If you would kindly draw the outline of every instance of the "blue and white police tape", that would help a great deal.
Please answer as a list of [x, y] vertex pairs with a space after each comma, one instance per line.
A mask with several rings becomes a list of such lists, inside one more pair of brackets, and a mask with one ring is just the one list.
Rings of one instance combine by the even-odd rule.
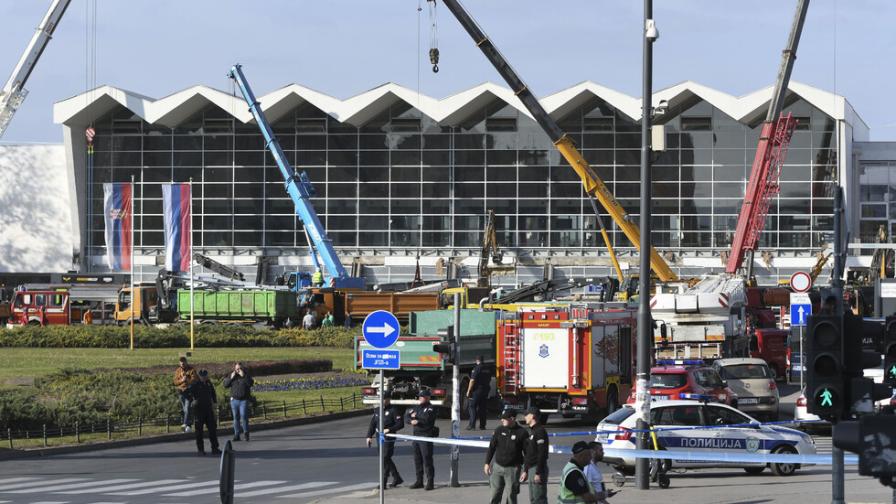
[[[639, 429], [631, 429], [625, 428], [626, 432], [637, 433], [654, 432], [656, 433], [674, 431], [705, 430], [736, 428], [751, 428], [763, 426], [785, 426], [799, 424], [814, 424], [827, 423], [822, 420], [806, 420], [792, 421], [781, 421], [758, 423], [750, 423], [728, 424], [709, 426], [682, 426], [660, 427], [645, 430]], [[601, 434], [616, 434], [620, 432], [620, 429], [607, 430], [581, 431], [570, 432], [548, 433], [548, 437], [580, 437], [595, 436]], [[491, 439], [490, 435], [486, 436], [461, 436], [456, 439], [477, 440]]]
[[[712, 462], [741, 464], [746, 463], [777, 463], [809, 465], [832, 465], [832, 455], [766, 454], [738, 452], [678, 450], [648, 450], [605, 448], [604, 453], [606, 459], [640, 458], [651, 459], [669, 459], [674, 461], [693, 462]], [[438, 438], [396, 434], [389, 433], [385, 436], [405, 441], [429, 442], [435, 444], [487, 449], [489, 445], [489, 441], [462, 439]], [[548, 447], [551, 454], [571, 454], [571, 448], [566, 446], [552, 446]], [[845, 464], [858, 465], [858, 457], [854, 455], [845, 455]]]

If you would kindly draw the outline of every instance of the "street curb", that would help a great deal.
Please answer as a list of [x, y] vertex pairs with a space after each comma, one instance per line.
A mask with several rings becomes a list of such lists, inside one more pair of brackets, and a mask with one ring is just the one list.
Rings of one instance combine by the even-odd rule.
[[[0, 461], [12, 460], [26, 458], [45, 457], [57, 455], [89, 452], [117, 448], [131, 447], [163, 443], [175, 441], [195, 439], [195, 435], [191, 433], [175, 433], [139, 438], [107, 441], [77, 445], [72, 445], [48, 448], [43, 448], [12, 450], [0, 450]], [[261, 423], [252, 425], [252, 432], [270, 430], [288, 427], [318, 423], [368, 415], [372, 413], [373, 409], [361, 409], [354, 411], [304, 417]], [[218, 427], [218, 436], [229, 436], [232, 432], [232, 428]]]

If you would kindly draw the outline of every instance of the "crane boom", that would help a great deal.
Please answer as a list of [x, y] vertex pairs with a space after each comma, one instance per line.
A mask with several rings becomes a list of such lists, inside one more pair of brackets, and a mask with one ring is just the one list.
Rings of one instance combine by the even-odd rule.
[[67, 8], [71, 0], [53, 0], [9, 78], [0, 92], [0, 137], [1, 139], [13, 116], [27, 95], [27, 91], [24, 86], [47, 45]]
[[[640, 232], [618, 201], [577, 149], [574, 142], [548, 114], [537, 99], [495, 46], [457, 0], [442, 0], [447, 7], [471, 37], [551, 140], [560, 153], [580, 177], [586, 192], [589, 196], [597, 199], [633, 245], [640, 248]], [[661, 281], [671, 281], [677, 279], [676, 275], [654, 248], [649, 251], [651, 267]]]
[[797, 121], [789, 114], [782, 114], [783, 103], [795, 61], [797, 49], [809, 4], [809, 0], [799, 0], [786, 47], [782, 53], [782, 59], [765, 121], [762, 128], [750, 175], [726, 268], [726, 273], [735, 274], [740, 268], [746, 256], [746, 278], [752, 277], [753, 257], [763, 229], [771, 200], [779, 191], [779, 176]]
[[320, 221], [311, 201], [311, 197], [315, 194], [314, 188], [305, 172], [296, 173], [295, 169], [290, 165], [261, 108], [250, 86], [241, 69], [241, 65], [235, 64], [227, 75], [236, 82], [249, 106], [249, 110], [255, 119], [268, 147], [285, 181], [285, 188], [295, 204], [295, 210], [314, 246], [326, 266], [327, 283], [332, 287], [343, 288], [364, 288], [364, 278], [350, 277], [338, 257], [338, 256]]

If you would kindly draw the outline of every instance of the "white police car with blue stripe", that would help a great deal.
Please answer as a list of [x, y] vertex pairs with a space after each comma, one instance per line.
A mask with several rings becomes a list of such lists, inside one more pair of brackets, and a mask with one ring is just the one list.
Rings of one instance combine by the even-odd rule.
[[[798, 430], [776, 425], [761, 425], [758, 421], [727, 405], [693, 400], [652, 402], [650, 410], [651, 424], [660, 449], [686, 451], [692, 453], [724, 453], [735, 456], [739, 452], [746, 454], [788, 454], [811, 455], [817, 454], [815, 444], [811, 436]], [[636, 448], [636, 408], [627, 406], [607, 416], [597, 427], [598, 433], [596, 440], [608, 448], [623, 450]], [[727, 462], [672, 459], [672, 467], [684, 468], [741, 467], [751, 474], [759, 474], [768, 466], [777, 475], [791, 475], [801, 466], [793, 463], [774, 463], [768, 464], [731, 461]], [[635, 466], [635, 458], [622, 457], [617, 468], [626, 472]]]

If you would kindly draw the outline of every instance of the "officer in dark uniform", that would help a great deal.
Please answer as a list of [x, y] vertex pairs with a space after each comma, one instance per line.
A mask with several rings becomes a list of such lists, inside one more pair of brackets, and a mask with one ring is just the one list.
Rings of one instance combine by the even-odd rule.
[[[423, 437], [438, 437], [438, 430], [435, 425], [436, 417], [436, 411], [429, 399], [431, 395], [430, 390], [421, 390], [418, 395], [418, 405], [408, 409], [406, 413], [405, 423], [413, 426], [413, 435]], [[433, 446], [431, 442], [413, 441], [416, 481], [410, 488], [415, 489], [424, 488], [423, 478], [425, 473], [426, 479], [425, 490], [432, 490], [434, 486]]]
[[[384, 462], [383, 487], [387, 487], [387, 481], [390, 475], [392, 476], [392, 483], [391, 487], [398, 487], [403, 481], [392, 458], [394, 453], [395, 439], [386, 436], [383, 447], [384, 451]], [[391, 406], [389, 397], [384, 397], [383, 434], [395, 433], [404, 427], [404, 422], [402, 417], [394, 407]], [[368, 447], [372, 446], [373, 439], [378, 430], [379, 422], [379, 408], [376, 408], [368, 428], [366, 442]]]
[[467, 393], [469, 423], [467, 427], [468, 430], [474, 430], [478, 418], [480, 430], [485, 430], [487, 419], [487, 403], [490, 386], [490, 376], [487, 369], [483, 364], [483, 358], [481, 355], [477, 357], [475, 366], [471, 372]]
[[549, 440], [546, 430], [541, 424], [541, 412], [539, 408], [532, 406], [525, 412], [525, 420], [528, 427], [529, 436], [525, 450], [525, 466], [523, 478], [528, 478], [529, 482], [530, 504], [547, 504], [547, 493]]
[[215, 413], [217, 401], [215, 387], [209, 380], [208, 371], [203, 369], [198, 372], [199, 380], [190, 385], [186, 391], [195, 406], [195, 437], [199, 455], [205, 455], [203, 432], [203, 426], [207, 427], [212, 453], [216, 455], [221, 453], [216, 431], [217, 427]]

